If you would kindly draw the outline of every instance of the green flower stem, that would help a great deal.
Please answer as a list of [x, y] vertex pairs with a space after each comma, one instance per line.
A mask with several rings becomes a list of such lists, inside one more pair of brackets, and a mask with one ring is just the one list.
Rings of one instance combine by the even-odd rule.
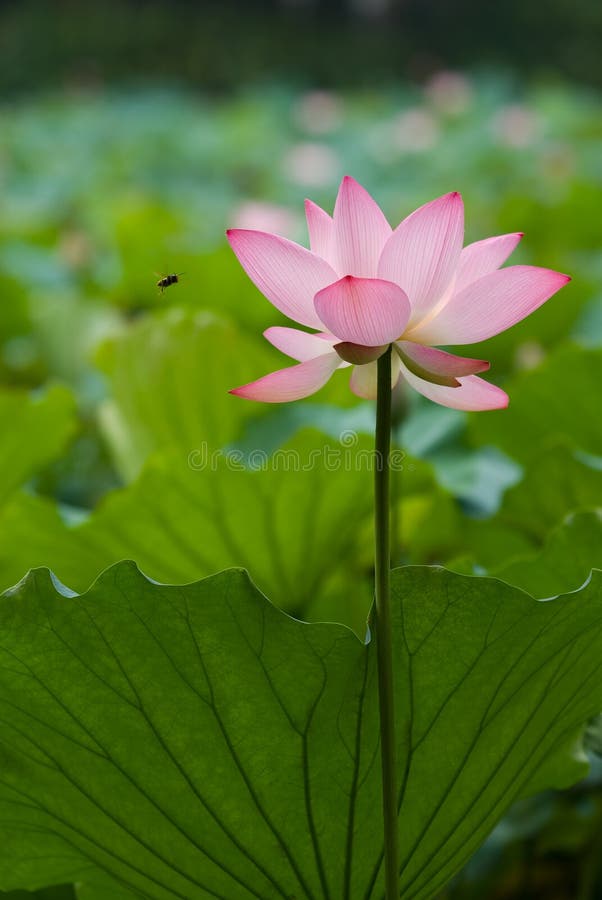
[[399, 850], [396, 777], [396, 745], [395, 740], [390, 575], [390, 460], [392, 391], [391, 386], [391, 347], [378, 359], [377, 401], [375, 439], [375, 611], [374, 622], [378, 671], [383, 801], [386, 900], [399, 900]]

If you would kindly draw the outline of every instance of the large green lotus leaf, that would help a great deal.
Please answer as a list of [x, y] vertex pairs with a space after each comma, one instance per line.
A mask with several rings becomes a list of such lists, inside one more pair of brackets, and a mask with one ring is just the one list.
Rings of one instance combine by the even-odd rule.
[[[7, 889], [68, 882], [111, 878], [138, 897], [161, 898], [376, 898], [382, 895], [381, 800], [374, 642], [365, 645], [340, 624], [304, 624], [275, 609], [240, 570], [229, 570], [188, 586], [166, 586], [148, 581], [132, 563], [122, 563], [106, 571], [85, 595], [74, 595], [44, 570], [36, 570], [0, 599], [0, 708], [2, 773], [0, 783], [0, 886]], [[435, 568], [395, 569], [392, 579], [403, 898], [432, 898], [475, 850], [515, 798], [544, 787], [567, 785], [584, 773], [584, 761], [575, 755], [575, 734], [602, 703], [602, 583], [597, 573], [581, 591], [543, 603], [497, 580], [466, 577]]]
[[58, 456], [75, 430], [76, 422], [74, 397], [66, 388], [57, 385], [38, 395], [33, 395], [20, 391], [1, 390], [0, 395], [0, 420], [2, 427], [0, 434], [0, 505], [4, 502], [11, 493], [30, 478], [43, 466]]
[[87, 881], [78, 884], [76, 892], [77, 900], [110, 900], [137, 900], [141, 895], [137, 892], [133, 892], [114, 880], [107, 877], [101, 880], [95, 879], [93, 882]]
[[519, 558], [493, 570], [496, 576], [529, 592], [534, 596], [552, 596], [561, 591], [568, 591], [576, 589], [582, 585], [588, 577], [592, 568], [602, 567], [602, 513], [596, 509], [588, 512], [581, 512], [571, 516], [550, 534], [544, 546], [539, 553]]
[[[49, 503], [25, 496], [14, 500], [0, 516], [0, 582], [3, 588], [13, 584], [30, 565], [49, 565], [62, 581], [81, 591], [88, 587], [99, 571], [122, 558], [135, 558], [144, 572], [158, 581], [176, 583], [194, 580], [232, 565], [243, 565], [251, 569], [258, 584], [278, 605], [297, 614], [321, 616], [321, 599], [331, 595], [330, 580], [334, 559], [346, 571], [354, 566], [361, 523], [368, 518], [371, 506], [370, 442], [349, 448], [307, 430], [271, 456], [255, 454], [256, 470], [245, 469], [239, 460], [221, 454], [188, 456], [174, 451], [153, 459], [135, 483], [112, 494], [88, 520], [70, 528]], [[372, 594], [367, 590], [362, 604], [354, 604], [352, 620], [345, 615], [350, 609], [343, 600], [339, 613], [360, 628], [366, 617]]]
[[560, 439], [570, 442], [575, 447], [590, 454], [602, 456], [602, 418], [600, 414], [600, 386], [602, 382], [602, 349], [585, 349], [570, 345], [553, 354], [537, 369], [523, 373], [504, 386], [510, 396], [510, 407], [506, 410], [491, 412], [484, 416], [473, 417], [470, 424], [473, 437], [480, 443], [488, 443], [497, 445], [514, 457], [522, 461], [534, 459], [545, 446]]
[[245, 338], [233, 327], [208, 312], [202, 313], [171, 308], [165, 312], [147, 316], [101, 348], [98, 361], [109, 380], [110, 397], [101, 408], [101, 425], [120, 471], [127, 480], [134, 478], [152, 451], [177, 446], [186, 454], [206, 447], [219, 448], [234, 440], [249, 417], [263, 413], [263, 405], [241, 400], [228, 394], [229, 390], [278, 366], [276, 353], [257, 339]]
[[[73, 886], [69, 885], [59, 885], [40, 889], [40, 890], [33, 892], [19, 890], [7, 892], [0, 891], [0, 897], [4, 900], [75, 900], [76, 894]], [[116, 895], [104, 893], [105, 898], [115, 896], [116, 900], [122, 900]], [[79, 892], [76, 896], [80, 897]]]

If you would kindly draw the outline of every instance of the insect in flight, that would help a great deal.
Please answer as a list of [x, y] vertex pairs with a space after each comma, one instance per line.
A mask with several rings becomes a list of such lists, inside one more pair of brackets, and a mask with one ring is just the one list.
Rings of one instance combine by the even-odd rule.
[[[174, 284], [178, 283], [180, 276], [185, 273], [181, 272], [180, 273], [176, 273], [164, 275], [160, 276], [157, 282], [157, 286], [162, 294], [165, 289]], [[154, 273], [157, 275], [159, 273]]]

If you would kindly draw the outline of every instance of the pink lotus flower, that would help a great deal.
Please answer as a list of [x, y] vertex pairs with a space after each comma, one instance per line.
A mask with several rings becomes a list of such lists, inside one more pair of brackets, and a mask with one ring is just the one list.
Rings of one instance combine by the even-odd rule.
[[236, 395], [268, 403], [301, 399], [318, 391], [337, 369], [353, 365], [350, 387], [360, 398], [376, 398], [377, 358], [393, 344], [392, 377], [394, 386], [400, 377], [424, 396], [442, 405], [464, 410], [500, 409], [508, 405], [506, 392], [476, 376], [490, 367], [487, 361], [465, 358], [437, 349], [437, 345], [458, 345], [476, 343], [504, 331], [533, 312], [571, 279], [549, 269], [520, 265], [499, 269], [521, 240], [522, 233], [507, 234], [475, 242], [463, 248], [463, 202], [459, 193], [450, 193], [418, 208], [393, 231], [374, 199], [351, 177], [343, 178], [332, 217], [309, 200], [305, 203], [311, 250], [271, 233], [236, 229], [228, 231], [228, 239], [245, 271], [266, 297], [285, 315], [314, 332], [276, 326], [265, 330], [267, 340], [298, 363], [231, 391]]

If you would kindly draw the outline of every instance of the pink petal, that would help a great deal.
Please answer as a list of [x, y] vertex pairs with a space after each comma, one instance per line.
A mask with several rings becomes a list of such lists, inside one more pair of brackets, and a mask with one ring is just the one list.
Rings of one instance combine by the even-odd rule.
[[401, 373], [411, 387], [429, 399], [443, 406], [466, 411], [480, 411], [498, 409], [507, 407], [509, 399], [506, 393], [499, 388], [474, 375], [468, 376], [460, 379], [460, 387], [449, 387], [433, 384], [414, 375], [403, 364]]
[[264, 333], [264, 337], [274, 346], [282, 352], [294, 359], [303, 362], [332, 351], [333, 345], [338, 339], [326, 333], [312, 334], [295, 329], [286, 327], [275, 326], [267, 329]]
[[490, 368], [489, 362], [483, 360], [471, 359], [459, 356], [434, 348], [418, 344], [411, 341], [397, 341], [395, 346], [407, 368], [415, 375], [431, 382], [451, 386], [458, 386], [458, 378], [486, 371]]
[[300, 363], [290, 367], [276, 371], [248, 384], [230, 391], [231, 394], [249, 399], [270, 403], [294, 401], [308, 396], [319, 390], [329, 379], [333, 373], [340, 365], [340, 360], [336, 353], [331, 352]]
[[377, 275], [378, 261], [382, 250], [392, 230], [380, 208], [369, 194], [352, 177], [346, 176], [342, 181], [337, 198], [334, 213], [334, 232], [336, 267], [340, 275], [352, 275], [364, 277], [373, 277]]
[[305, 210], [310, 242], [311, 251], [324, 259], [332, 265], [333, 264], [334, 242], [334, 227], [333, 220], [321, 207], [309, 200], [305, 200]]
[[317, 313], [328, 329], [342, 341], [373, 347], [389, 343], [399, 337], [404, 332], [410, 313], [409, 301], [403, 291], [395, 284], [378, 279], [366, 279], [347, 276], [317, 293], [314, 301]]
[[472, 282], [489, 273], [498, 269], [509, 257], [523, 237], [523, 233], [512, 233], [498, 236], [475, 242], [466, 246], [460, 253], [454, 292], [457, 293]]
[[[377, 362], [372, 362], [365, 365], [354, 366], [351, 376], [350, 383], [351, 390], [358, 396], [364, 399], [371, 400], [375, 400], [377, 393], [377, 375], [378, 373]], [[391, 385], [393, 389], [399, 379], [401, 366], [400, 361], [396, 353], [391, 355]]]
[[459, 193], [450, 193], [422, 206], [401, 222], [384, 247], [378, 267], [378, 275], [401, 286], [409, 298], [412, 306], [412, 323], [418, 322], [444, 293], [451, 282], [457, 266], [463, 241], [464, 217], [462, 200]]
[[411, 339], [432, 344], [469, 344], [489, 338], [505, 330], [520, 321], [534, 311], [570, 280], [569, 276], [547, 269], [521, 265], [498, 270], [484, 276], [453, 296], [435, 317], [411, 331]]
[[229, 241], [239, 261], [253, 282], [274, 306], [293, 320], [310, 327], [322, 329], [322, 325], [315, 311], [313, 299], [317, 292], [337, 279], [336, 273], [323, 259], [297, 244], [284, 238], [264, 232], [238, 229], [227, 231]]

